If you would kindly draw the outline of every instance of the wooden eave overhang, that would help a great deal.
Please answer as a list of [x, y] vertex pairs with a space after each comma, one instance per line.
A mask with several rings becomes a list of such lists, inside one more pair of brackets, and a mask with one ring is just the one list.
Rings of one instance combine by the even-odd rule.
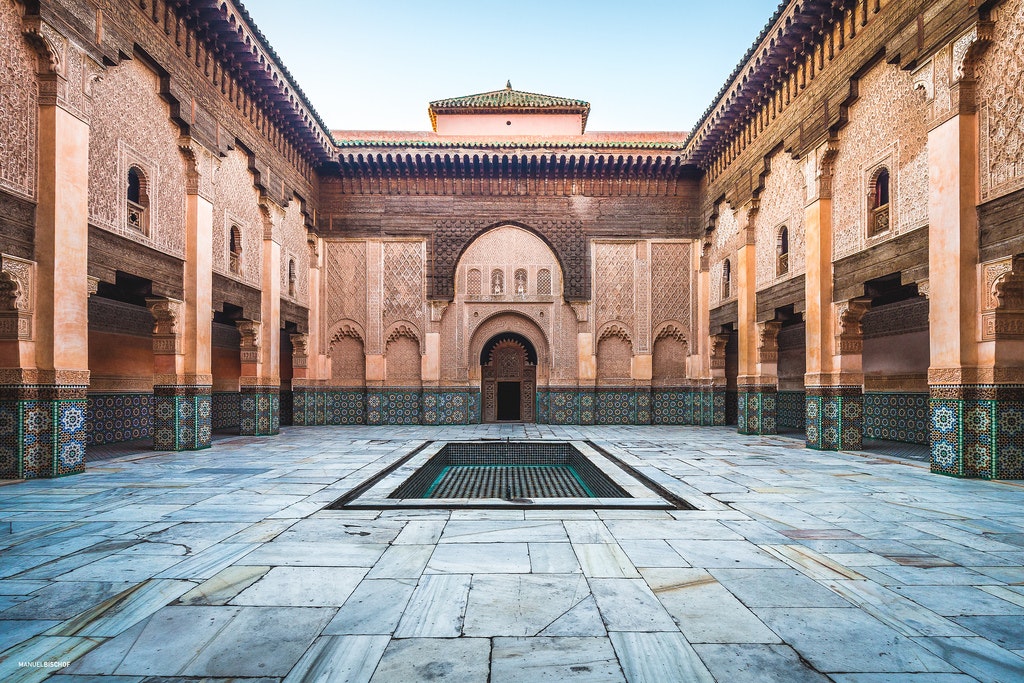
[[344, 177], [456, 177], [569, 178], [629, 178], [674, 179], [694, 177], [696, 171], [678, 151], [647, 153], [616, 151], [524, 150], [494, 149], [490, 151], [466, 149], [443, 150], [343, 149], [338, 156], [339, 172]]
[[250, 96], [285, 133], [299, 150], [317, 164], [329, 163], [334, 158], [334, 145], [330, 132], [301, 89], [239, 0], [168, 0], [168, 4], [176, 8], [187, 25], [212, 46], [227, 68], [249, 92]]
[[848, 9], [874, 0], [783, 0], [770, 20], [731, 74], [711, 105], [696, 124], [686, 143], [686, 155], [694, 165], [705, 169], [716, 151], [728, 143], [737, 132], [772, 95], [775, 90], [799, 64], [809, 47], [821, 43], [828, 28]]

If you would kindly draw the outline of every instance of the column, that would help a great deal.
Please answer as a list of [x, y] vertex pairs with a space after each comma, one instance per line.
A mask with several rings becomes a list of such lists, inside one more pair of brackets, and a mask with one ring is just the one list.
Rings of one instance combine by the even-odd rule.
[[[998, 277], [990, 292], [980, 290], [977, 208], [979, 179], [978, 118], [975, 98], [974, 61], [990, 42], [991, 24], [982, 22], [939, 52], [933, 59], [945, 61], [952, 74], [949, 84], [935, 81], [928, 135], [929, 167], [929, 281], [937, 286], [930, 288], [930, 436], [933, 473], [972, 478], [1024, 478], [1024, 430], [1021, 419], [1024, 403], [1024, 263], [1014, 257], [1011, 271]], [[994, 310], [982, 312], [979, 302], [993, 295], [997, 301]]]
[[203, 173], [204, 159], [213, 159], [212, 153], [186, 137], [179, 140], [179, 148], [183, 155], [186, 172], [185, 203], [185, 260], [183, 270], [184, 300], [148, 299], [147, 305], [154, 317], [154, 396], [153, 400], [154, 446], [156, 450], [199, 450], [211, 447], [212, 419], [212, 246], [213, 214], [211, 178]]
[[285, 210], [269, 200], [263, 199], [260, 204], [264, 222], [264, 236], [262, 248], [261, 293], [261, 316], [259, 321], [249, 320], [236, 322], [242, 335], [242, 367], [240, 379], [240, 433], [244, 435], [261, 436], [278, 434], [280, 427], [280, 326], [281, 247], [279, 233]]
[[837, 151], [836, 140], [829, 139], [807, 156], [809, 182], [805, 212], [806, 260], [805, 296], [806, 302], [806, 441], [808, 447], [820, 450], [860, 449], [863, 438], [863, 376], [860, 360], [860, 348], [854, 339], [859, 333], [859, 317], [854, 321], [849, 316], [862, 316], [867, 309], [860, 300], [833, 304], [832, 244], [833, 240], [831, 194], [832, 169]]
[[[703, 418], [704, 412], [705, 395], [711, 392], [708, 399], [709, 406], [713, 406], [712, 369], [714, 351], [712, 347], [714, 339], [710, 332], [710, 282], [709, 261], [710, 241], [705, 241], [699, 250], [694, 248], [697, 269], [695, 318], [696, 322], [695, 337], [697, 341], [695, 353], [690, 359], [690, 367], [687, 374], [697, 379], [690, 394], [690, 424], [699, 425], [707, 424]], [[721, 346], [723, 420], [724, 425], [724, 393], [725, 341]]]
[[320, 240], [315, 234], [307, 234], [307, 243], [309, 251], [308, 274], [309, 288], [308, 333], [303, 335], [291, 335], [293, 347], [293, 372], [292, 385], [293, 407], [293, 424], [298, 426], [324, 424], [326, 420], [326, 410], [316, 410], [318, 397], [322, 404], [326, 398], [323, 387], [326, 376], [326, 355], [321, 352], [321, 285]]
[[84, 61], [88, 59], [72, 42], [36, 16], [25, 18], [25, 35], [38, 53], [38, 185], [34, 255], [30, 261], [4, 255], [0, 284], [0, 422], [0, 477], [21, 478], [55, 477], [80, 472], [85, 469], [86, 421], [86, 392], [89, 381], [87, 304], [89, 295], [87, 277], [89, 120], [81, 82], [68, 81], [65, 69], [70, 60]]
[[[740, 377], [738, 432], [742, 434], [755, 435], [777, 433], [777, 409], [778, 387], [777, 365], [778, 361], [778, 337], [782, 323], [776, 319], [754, 324], [756, 343], [753, 362], [753, 374]], [[741, 350], [741, 373], [743, 371]]]
[[708, 337], [710, 379], [705, 380], [700, 394], [699, 417], [698, 424], [708, 426], [724, 426], [726, 422], [725, 411], [726, 389], [726, 349], [730, 334], [726, 333], [718, 333]]
[[755, 226], [758, 205], [755, 199], [751, 207], [745, 214], [745, 224], [741, 222], [740, 231], [745, 237], [744, 244], [738, 249], [735, 268], [738, 288], [738, 352], [739, 358], [737, 431], [741, 434], [751, 435], [776, 433], [777, 365], [777, 336], [781, 323], [756, 323], [756, 267]]

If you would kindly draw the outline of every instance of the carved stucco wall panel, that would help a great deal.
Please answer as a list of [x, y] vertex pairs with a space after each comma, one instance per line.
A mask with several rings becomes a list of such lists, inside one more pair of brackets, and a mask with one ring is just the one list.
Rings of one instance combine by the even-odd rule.
[[859, 81], [859, 98], [849, 107], [849, 123], [840, 131], [839, 148], [835, 161], [832, 194], [833, 226], [833, 257], [839, 259], [868, 247], [867, 228], [869, 183], [874, 170], [884, 163], [890, 172], [890, 229], [880, 237], [871, 239], [870, 243], [894, 237], [927, 225], [928, 198], [927, 107], [924, 92], [914, 89], [914, 74], [882, 61], [869, 70]]
[[599, 384], [616, 384], [627, 383], [631, 381], [631, 369], [632, 344], [630, 340], [621, 335], [611, 335], [599, 340], [597, 347], [597, 378]]
[[610, 321], [620, 321], [632, 332], [636, 324], [634, 273], [636, 256], [636, 242], [594, 242], [594, 287], [596, 307], [596, 325], [598, 329]]
[[[262, 245], [264, 229], [264, 217], [259, 208], [259, 192], [254, 185], [247, 155], [237, 148], [228, 152], [222, 160], [216, 173], [214, 183], [213, 235], [214, 267], [216, 271], [256, 287], [260, 286], [262, 266]], [[229, 269], [230, 231], [233, 224], [239, 226], [242, 237], [241, 274], [235, 274]]]
[[994, 30], [992, 44], [982, 55], [977, 68], [980, 138], [979, 143], [981, 187], [981, 200], [987, 201], [1024, 188], [1024, 91], [1024, 54], [1021, 49], [1024, 39], [1024, 0], [1008, 0], [993, 9]]
[[423, 330], [425, 298], [425, 244], [421, 241], [391, 241], [383, 243], [383, 276], [382, 321], [385, 327], [399, 320], [405, 320], [414, 323], [419, 330]]
[[[101, 80], [93, 84], [93, 108], [90, 127], [89, 162], [89, 220], [92, 224], [178, 257], [184, 257], [185, 241], [185, 161], [178, 147], [179, 131], [171, 121], [168, 106], [160, 97], [158, 76], [138, 60], [126, 60], [119, 65], [108, 69]], [[149, 237], [127, 227], [126, 199], [128, 169], [133, 164], [139, 165], [147, 177], [150, 208]]]
[[652, 310], [651, 324], [653, 330], [666, 321], [673, 320], [682, 323], [689, 333], [691, 303], [690, 290], [691, 268], [691, 244], [684, 242], [655, 242], [651, 244], [652, 261], [651, 284]]
[[[285, 209], [285, 216], [281, 226], [280, 235], [282, 247], [281, 270], [281, 296], [295, 301], [304, 306], [308, 306], [309, 300], [307, 231], [301, 209], [301, 203], [295, 198]], [[289, 292], [289, 260], [294, 261], [296, 278], [295, 289], [295, 296], [291, 296]]]
[[322, 338], [326, 337], [328, 331], [341, 320], [352, 320], [367, 329], [367, 251], [365, 241], [331, 241], [324, 242], [324, 278], [322, 286], [324, 297], [322, 308]]
[[332, 342], [330, 347], [331, 367], [331, 376], [332, 384], [338, 386], [357, 386], [365, 384], [365, 358], [362, 340], [352, 336], [344, 336]]
[[7, 1], [0, 3], [0, 188], [29, 199], [35, 199], [36, 190], [37, 127], [38, 95], [36, 79], [36, 55], [21, 35], [21, 7], [18, 3]]
[[387, 342], [386, 349], [386, 378], [385, 385], [390, 386], [416, 386], [420, 385], [421, 366], [420, 344], [416, 338], [407, 334], [402, 334]]
[[[741, 237], [739, 229], [740, 221], [743, 217], [738, 214], [745, 209], [734, 211], [726, 204], [722, 203], [718, 207], [718, 216], [712, 244], [709, 255], [710, 267], [710, 289], [709, 293], [710, 307], [714, 308], [719, 305], [735, 298], [737, 290], [735, 281], [736, 275], [735, 253], [739, 246]], [[732, 279], [728, 297], [722, 298], [723, 264], [726, 259], [730, 259], [732, 268]]]
[[[761, 289], [775, 283], [803, 273], [806, 267], [805, 260], [806, 241], [804, 228], [805, 198], [806, 194], [805, 175], [800, 162], [783, 150], [770, 157], [770, 173], [765, 177], [765, 185], [760, 197], [760, 209], [756, 216], [756, 268], [757, 288]], [[777, 242], [779, 229], [783, 226], [787, 227], [789, 244], [789, 273], [777, 277]]]

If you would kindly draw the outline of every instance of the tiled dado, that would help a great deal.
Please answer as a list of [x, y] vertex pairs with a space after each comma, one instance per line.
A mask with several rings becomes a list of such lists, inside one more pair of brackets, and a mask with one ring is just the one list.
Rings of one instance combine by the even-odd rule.
[[298, 425], [400, 424], [453, 425], [480, 423], [480, 390], [472, 389], [420, 390], [416, 389], [342, 389], [309, 387], [293, 389], [293, 424]]
[[773, 434], [777, 433], [777, 389], [773, 386], [740, 386], [737, 399], [737, 431], [741, 434], [750, 435]]
[[238, 392], [213, 392], [212, 397], [212, 405], [213, 409], [212, 420], [212, 429], [217, 430], [237, 429], [240, 424], [240, 396]]
[[631, 424], [718, 425], [725, 424], [725, 391], [687, 387], [631, 388], [602, 387], [594, 389], [562, 388], [539, 388], [537, 398], [537, 422], [552, 424]]
[[440, 390], [424, 390], [422, 394], [423, 418], [423, 424], [430, 425], [463, 425], [480, 423], [480, 392], [475, 390], [460, 391]]
[[929, 414], [929, 395], [925, 393], [866, 393], [864, 397], [864, 438], [891, 440], [908, 443], [929, 444], [928, 418]]
[[87, 395], [86, 432], [87, 445], [98, 445], [137, 440], [151, 437], [153, 433], [152, 415], [151, 410], [152, 394], [132, 393], [108, 394], [91, 394]]
[[213, 424], [213, 399], [210, 386], [156, 386], [152, 402], [154, 450], [198, 450], [210, 447]]
[[930, 387], [929, 420], [931, 451], [931, 470], [936, 473], [960, 477], [988, 479], [1024, 479], [1024, 385], [986, 385], [954, 386], [944, 385]]
[[[639, 424], [637, 414], [638, 392], [632, 388], [597, 388], [595, 392], [594, 424]], [[650, 424], [649, 390], [642, 390], [648, 397], [647, 419], [646, 424]]]
[[807, 447], [819, 450], [853, 450], [863, 448], [863, 428], [864, 400], [861, 386], [834, 386], [832, 387], [807, 387], [805, 396], [806, 416], [806, 441]]
[[38, 478], [62, 476], [84, 471], [85, 453], [87, 437], [87, 411], [86, 386], [19, 385], [0, 387], [0, 478]]
[[240, 435], [257, 436], [277, 435], [280, 431], [280, 399], [278, 387], [260, 386], [240, 388], [240, 416], [239, 431]]
[[801, 391], [779, 391], [777, 395], [777, 427], [785, 427], [802, 431], [806, 428], [806, 408], [805, 393]]

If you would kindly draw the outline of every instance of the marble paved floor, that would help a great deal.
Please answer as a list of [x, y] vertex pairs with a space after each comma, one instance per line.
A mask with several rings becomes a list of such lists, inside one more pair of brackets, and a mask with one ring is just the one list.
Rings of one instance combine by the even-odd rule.
[[[199, 453], [135, 453], [95, 463], [76, 477], [0, 485], [0, 680], [75, 682], [246, 678], [253, 681], [627, 681], [908, 683], [1024, 680], [1024, 486], [1011, 482], [962, 481], [931, 475], [923, 465], [864, 453], [819, 453], [784, 437], [741, 437], [730, 428], [500, 425], [463, 427], [331, 427], [286, 429], [278, 438], [235, 437]], [[692, 503], [694, 511], [568, 510], [324, 510], [325, 506], [424, 440], [486, 437], [591, 439]]]

